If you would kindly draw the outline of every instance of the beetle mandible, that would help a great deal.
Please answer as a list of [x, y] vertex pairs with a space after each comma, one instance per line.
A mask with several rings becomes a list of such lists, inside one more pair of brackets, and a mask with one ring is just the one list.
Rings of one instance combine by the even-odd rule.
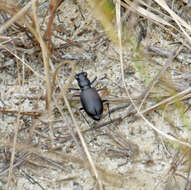
[[102, 100], [98, 93], [96, 89], [91, 87], [91, 86], [95, 81], [98, 78], [95, 78], [91, 83], [90, 81], [87, 77], [87, 72], [82, 72], [75, 75], [75, 78], [77, 81], [81, 91], [80, 94], [80, 98], [82, 106], [82, 107], [88, 115], [89, 116], [94, 120], [99, 121], [103, 112], [103, 104], [104, 100]]

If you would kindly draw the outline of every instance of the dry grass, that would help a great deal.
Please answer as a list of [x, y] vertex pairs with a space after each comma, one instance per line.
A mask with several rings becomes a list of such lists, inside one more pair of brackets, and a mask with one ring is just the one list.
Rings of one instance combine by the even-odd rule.
[[[0, 137], [0, 189], [106, 189], [190, 189], [191, 185], [190, 170], [191, 166], [190, 115], [190, 60], [191, 29], [189, 5], [185, 2], [157, 0], [135, 1], [84, 0], [76, 1], [63, 0], [39, 1], [35, 0], [29, 1], [25, 0], [16, 2], [0, 0], [0, 62], [1, 76], [0, 81], [1, 89], [0, 110], [1, 116]], [[110, 109], [112, 120], [108, 120], [106, 108], [101, 123], [94, 123], [88, 118], [90, 129], [77, 110], [80, 106], [78, 98], [74, 98], [67, 88], [74, 86], [74, 74], [86, 69], [91, 80], [97, 73], [99, 77], [98, 85], [108, 86], [100, 94], [110, 102]]]

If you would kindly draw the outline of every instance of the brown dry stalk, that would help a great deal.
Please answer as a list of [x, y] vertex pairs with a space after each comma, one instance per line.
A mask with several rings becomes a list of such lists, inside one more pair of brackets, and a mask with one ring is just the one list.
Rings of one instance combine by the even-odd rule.
[[0, 113], [7, 114], [16, 114], [20, 113], [20, 115], [24, 115], [28, 116], [37, 117], [41, 116], [42, 113], [38, 112], [27, 111], [13, 110], [8, 110], [0, 109]]
[[56, 84], [56, 78], [58, 74], [59, 70], [63, 65], [67, 64], [71, 64], [72, 68], [72, 72], [69, 78], [67, 84], [66, 82], [63, 88], [64, 93], [68, 87], [71, 83], [72, 82], [75, 70], [75, 63], [69, 60], [67, 61], [65, 61], [61, 63], [57, 66], [55, 71], [53, 75], [52, 85], [51, 92], [51, 96], [55, 88]]
[[46, 105], [48, 116], [49, 126], [51, 134], [51, 141], [53, 145], [53, 130], [52, 126], [51, 117], [52, 117], [50, 104], [51, 104], [51, 86], [50, 75], [50, 71], [48, 55], [48, 50], [45, 43], [42, 38], [40, 28], [38, 21], [36, 11], [37, 13], [37, 6], [35, 1], [33, 1], [32, 6], [32, 11], [35, 24], [35, 26], [37, 34], [37, 41], [39, 42], [42, 52], [43, 61], [44, 65], [45, 72], [46, 86]]
[[[16, 125], [14, 129], [13, 147], [11, 156], [10, 165], [9, 173], [8, 177], [8, 181], [6, 190], [9, 190], [10, 188], [11, 183], [12, 181], [13, 169], [15, 156], [17, 143], [17, 137], [19, 129], [20, 123], [20, 119], [21, 113], [20, 115], [21, 109], [21, 99], [19, 99], [18, 115], [17, 116]], [[19, 88], [20, 86], [19, 91], [20, 93], [21, 91], [21, 77], [19, 71], [18, 72], [18, 78]]]
[[65, 103], [72, 118], [72, 120], [74, 124], [75, 128], [76, 126], [77, 133], [81, 142], [83, 148], [88, 160], [90, 165], [92, 169], [92, 171], [98, 183], [99, 189], [102, 190], [103, 190], [103, 185], [101, 181], [97, 171], [95, 165], [91, 156], [89, 152], [86, 144], [82, 134], [79, 127], [73, 114], [71, 108], [67, 99], [63, 91], [63, 95], [65, 102]]
[[[102, 182], [101, 181], [98, 175], [98, 173], [96, 169], [95, 165], [91, 156], [89, 152], [86, 144], [79, 127], [72, 112], [72, 111], [66, 96], [65, 95], [66, 90], [68, 87], [69, 83], [70, 84], [69, 82], [65, 84], [63, 88], [61, 88], [61, 93], [64, 99], [65, 103], [72, 118], [72, 120], [76, 128], [77, 132], [78, 135], [83, 148], [88, 160], [91, 167], [91, 169], [98, 183], [99, 189], [102, 190], [103, 188]], [[72, 62], [63, 62], [57, 67], [53, 77], [53, 87], [54, 89], [57, 74], [59, 70], [64, 64], [68, 63], [72, 64], [72, 73], [69, 79], [70, 82], [73, 78], [74, 73], [75, 69], [74, 69], [75, 64]], [[78, 146], [79, 143], [78, 143], [74, 133], [69, 129], [72, 133], [71, 133], [74, 139]], [[55, 101], [55, 103], [57, 106], [57, 107], [61, 112], [62, 115], [62, 112], [60, 108]]]

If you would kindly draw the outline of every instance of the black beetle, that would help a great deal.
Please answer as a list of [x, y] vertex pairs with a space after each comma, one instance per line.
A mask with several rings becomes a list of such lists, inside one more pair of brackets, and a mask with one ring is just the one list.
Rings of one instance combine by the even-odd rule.
[[[87, 114], [94, 120], [99, 121], [103, 112], [103, 104], [104, 100], [102, 100], [98, 93], [96, 89], [91, 87], [91, 86], [95, 81], [98, 78], [95, 78], [91, 83], [90, 81], [87, 77], [87, 72], [82, 72], [75, 75], [75, 79], [76, 79], [80, 88], [80, 89], [77, 90], [81, 90], [80, 97], [81, 102], [82, 106], [81, 110], [82, 109], [84, 109]], [[78, 89], [73, 89], [76, 90]]]

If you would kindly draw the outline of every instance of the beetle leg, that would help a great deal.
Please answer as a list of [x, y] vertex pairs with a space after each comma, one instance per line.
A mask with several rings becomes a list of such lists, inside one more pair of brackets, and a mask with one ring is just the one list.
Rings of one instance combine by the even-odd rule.
[[[112, 121], [111, 117], [111, 113], [109, 107], [109, 103], [108, 102], [106, 103], [108, 110], [108, 114], [111, 121]], [[105, 101], [107, 101], [106, 99]]]
[[68, 88], [69, 91], [75, 90], [76, 91], [81, 90], [77, 88]]
[[[68, 88], [68, 89], [71, 93], [72, 90], [79, 91], [81, 89], [75, 88]], [[72, 95], [72, 97], [80, 97], [79, 93], [78, 95]]]
[[112, 121], [111, 117], [111, 113], [109, 108], [109, 104], [108, 100], [102, 100], [102, 103], [106, 102], [107, 107], [108, 111], [108, 114], [111, 121]]
[[80, 97], [80, 95], [78, 94], [74, 95], [71, 96], [73, 97]]
[[87, 123], [90, 128], [90, 125], [86, 118], [82, 112], [81, 110], [85, 110], [84, 109], [82, 106], [79, 110], [82, 116]]
[[97, 79], [97, 78], [96, 76], [90, 84], [92, 85]]

